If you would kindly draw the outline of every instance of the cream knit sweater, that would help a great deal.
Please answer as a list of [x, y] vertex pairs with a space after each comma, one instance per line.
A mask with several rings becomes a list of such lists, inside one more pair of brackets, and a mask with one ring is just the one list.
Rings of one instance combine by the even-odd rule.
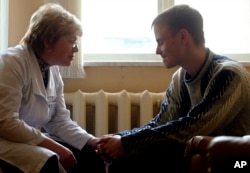
[[173, 76], [171, 83], [166, 92], [166, 98], [162, 103], [160, 111], [150, 122], [141, 127], [130, 130], [119, 132], [125, 150], [132, 148], [145, 146], [157, 141], [164, 140], [168, 140], [180, 142], [185, 142], [192, 137], [196, 135], [233, 135], [238, 136], [245, 135], [250, 133], [250, 74], [240, 63], [224, 56], [216, 55], [214, 54], [208, 49], [207, 59], [197, 76], [192, 78], [183, 68], [178, 69]]

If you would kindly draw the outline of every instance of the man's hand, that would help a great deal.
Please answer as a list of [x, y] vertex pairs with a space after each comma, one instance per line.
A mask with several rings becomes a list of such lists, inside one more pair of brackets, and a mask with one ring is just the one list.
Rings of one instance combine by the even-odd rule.
[[101, 156], [105, 161], [109, 162], [115, 159], [118, 159], [124, 155], [124, 150], [121, 141], [121, 136], [117, 135], [106, 135], [99, 139], [99, 141], [97, 145], [97, 154]]

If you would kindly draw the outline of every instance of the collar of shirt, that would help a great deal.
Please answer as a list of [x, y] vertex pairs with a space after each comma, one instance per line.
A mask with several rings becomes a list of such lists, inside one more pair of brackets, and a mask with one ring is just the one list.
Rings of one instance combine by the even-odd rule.
[[35, 51], [35, 55], [38, 61], [38, 62], [41, 72], [44, 72], [48, 70], [50, 66], [48, 63], [46, 63]]
[[36, 59], [37, 57], [38, 62], [42, 75], [45, 88], [47, 88], [48, 80], [48, 73], [50, 65], [43, 60], [37, 53], [35, 53]]

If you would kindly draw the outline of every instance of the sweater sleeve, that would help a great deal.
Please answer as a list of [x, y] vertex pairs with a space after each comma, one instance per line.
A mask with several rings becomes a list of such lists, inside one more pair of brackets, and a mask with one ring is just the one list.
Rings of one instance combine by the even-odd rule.
[[136, 128], [129, 131], [121, 132], [122, 137], [121, 139], [125, 150], [136, 147], [140, 147], [144, 145], [148, 145], [151, 143], [164, 140], [171, 140], [181, 142], [185, 142], [193, 136], [196, 135], [213, 135], [216, 131], [220, 131], [233, 121], [243, 107], [242, 98], [243, 93], [242, 84], [244, 82], [238, 74], [230, 70], [222, 70], [218, 73], [216, 73], [207, 86], [205, 94], [199, 103], [191, 108], [184, 114], [183, 114], [185, 107], [180, 107], [183, 99], [187, 98], [188, 92], [187, 90], [183, 89], [183, 85], [176, 85], [172, 84], [167, 91], [167, 99], [163, 101], [159, 114], [148, 123], [140, 128]]

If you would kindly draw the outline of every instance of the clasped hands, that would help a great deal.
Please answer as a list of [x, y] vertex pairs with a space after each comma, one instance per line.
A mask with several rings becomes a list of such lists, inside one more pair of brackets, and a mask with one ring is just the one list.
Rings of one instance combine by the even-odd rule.
[[110, 163], [114, 160], [118, 159], [122, 157], [124, 153], [124, 150], [121, 141], [121, 137], [120, 135], [108, 134], [98, 138], [98, 139], [96, 143], [97, 155], [99, 155], [105, 162]]

